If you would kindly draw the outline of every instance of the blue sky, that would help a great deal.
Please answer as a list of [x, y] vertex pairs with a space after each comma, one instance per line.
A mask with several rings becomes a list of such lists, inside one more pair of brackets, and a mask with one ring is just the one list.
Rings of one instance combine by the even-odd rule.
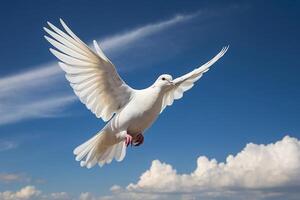
[[[49, 194], [62, 191], [75, 198], [84, 192], [98, 196], [111, 195], [110, 187], [117, 184], [124, 189], [130, 183], [137, 183], [141, 175], [153, 165], [152, 161], [157, 159], [168, 164], [177, 170], [177, 174], [190, 173], [197, 167], [196, 159], [201, 155], [224, 162], [229, 154], [236, 155], [249, 143], [260, 144], [268, 144], [280, 141], [287, 135], [296, 140], [300, 138], [300, 86], [299, 49], [300, 20], [299, 2], [221, 1], [132, 1], [128, 3], [113, 1], [7, 1], [2, 3], [0, 15], [1, 32], [0, 97], [0, 192], [9, 191], [13, 192], [30, 185], [44, 194]], [[50, 52], [48, 51], [49, 45], [43, 38], [44, 32], [42, 28], [48, 20], [58, 26], [59, 18], [63, 18], [76, 34], [89, 44], [94, 39], [98, 40], [108, 56], [116, 66], [124, 80], [131, 86], [138, 89], [149, 86], [160, 74], [169, 73], [175, 77], [186, 73], [209, 60], [225, 45], [231, 45], [225, 56], [211, 68], [183, 98], [167, 108], [153, 126], [147, 131], [144, 144], [138, 148], [129, 148], [125, 160], [120, 163], [115, 162], [102, 168], [96, 167], [89, 170], [80, 167], [72, 154], [73, 149], [102, 128], [105, 124], [98, 119], [77, 100]]]

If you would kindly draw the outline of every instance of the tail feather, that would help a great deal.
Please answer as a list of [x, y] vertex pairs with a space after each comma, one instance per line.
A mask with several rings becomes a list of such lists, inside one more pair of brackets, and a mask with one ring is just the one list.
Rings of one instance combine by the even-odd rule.
[[124, 142], [122, 142], [118, 144], [116, 148], [115, 159], [120, 162], [121, 161], [124, 159], [126, 152], [126, 146]]
[[94, 166], [98, 163], [100, 167], [101, 166], [102, 166], [107, 163], [107, 164], [111, 162], [114, 158], [118, 161], [122, 161], [124, 158], [126, 154], [126, 147], [124, 142], [120, 142], [116, 144], [110, 145], [109, 146], [108, 137], [105, 137], [106, 132], [100, 132], [87, 141], [75, 148], [73, 152], [76, 156], [76, 161], [81, 161], [80, 164], [83, 168], [84, 167], [90, 168]]
[[98, 163], [101, 168], [106, 162], [106, 157], [107, 159], [112, 150], [113, 146], [112, 146], [108, 148], [105, 153], [102, 154], [99, 158], [99, 162]]
[[100, 136], [100, 134], [98, 135], [97, 133], [97, 135], [87, 141], [76, 148], [73, 152], [76, 156], [76, 161], [79, 161], [83, 159], [91, 150], [95, 145], [95, 144]]

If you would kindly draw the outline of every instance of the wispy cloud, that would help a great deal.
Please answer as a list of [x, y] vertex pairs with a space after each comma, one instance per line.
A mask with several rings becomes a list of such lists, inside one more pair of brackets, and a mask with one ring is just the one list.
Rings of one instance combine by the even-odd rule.
[[70, 103], [75, 101], [77, 98], [73, 95], [65, 95], [61, 96], [46, 98], [42, 98], [31, 100], [31, 98], [25, 97], [24, 101], [20, 103], [21, 102], [12, 102], [1, 104], [2, 107], [0, 113], [0, 125], [6, 124], [32, 118], [53, 117], [58, 116], [60, 112], [64, 107]]
[[2, 98], [10, 95], [14, 93], [19, 92], [28, 88], [37, 88], [41, 87], [46, 86], [48, 81], [52, 82], [56, 80], [57, 78], [57, 74], [59, 74], [61, 70], [57, 67], [54, 66], [54, 64], [46, 64], [41, 66], [24, 72], [20, 72], [16, 74], [10, 76], [2, 77], [0, 80], [0, 98]]
[[9, 76], [0, 79], [0, 125], [11, 123], [31, 118], [46, 117], [54, 116], [58, 110], [76, 99], [71, 93], [67, 94], [55, 89], [56, 85], [63, 77], [60, 69], [51, 64], [48, 64], [41, 67], [35, 68], [29, 71], [23, 72]]
[[2, 140], [0, 138], [0, 152], [10, 150], [16, 148], [17, 148], [18, 144], [18, 143], [12, 141]]
[[30, 182], [31, 178], [27, 176], [24, 174], [8, 173], [0, 173], [0, 184], [1, 182], [3, 183], [7, 183], [5, 184], [9, 183], [24, 182]]
[[168, 20], [163, 21], [156, 23], [146, 25], [127, 32], [106, 38], [106, 39], [100, 41], [101, 45], [101, 46], [104, 50], [109, 51], [120, 50], [120, 47], [125, 48], [126, 48], [126, 45], [130, 44], [150, 35], [158, 32], [168, 28], [182, 22], [184, 22], [193, 18], [197, 16], [201, 12], [197, 12], [189, 15], [177, 15], [174, 17]]
[[[76, 100], [76, 98], [69, 90], [67, 91], [59, 89], [58, 84], [63, 81], [63, 73], [55, 62], [45, 64], [26, 71], [4, 77], [0, 77], [0, 125], [12, 123], [27, 119], [58, 116], [63, 108]], [[136, 28], [130, 31], [108, 37], [102, 40], [101, 45], [104, 50], [112, 52], [117, 51], [123, 51], [131, 44], [138, 41], [142, 38], [146, 37], [152, 34], [157, 33], [177, 24], [190, 20], [199, 14], [198, 12], [188, 15], [177, 15], [170, 19], [147, 25]]]

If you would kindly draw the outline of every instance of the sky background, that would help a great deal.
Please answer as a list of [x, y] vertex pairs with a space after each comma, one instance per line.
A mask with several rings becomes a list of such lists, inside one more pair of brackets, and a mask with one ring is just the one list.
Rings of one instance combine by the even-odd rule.
[[[189, 174], [197, 168], [197, 158], [202, 155], [210, 159], [214, 158], [219, 162], [225, 162], [228, 155], [237, 155], [248, 143], [261, 144], [268, 144], [280, 141], [287, 135], [296, 140], [300, 139], [300, 62], [299, 58], [300, 32], [300, 1], [131, 1], [127, 2], [115, 1], [1, 1], [0, 24], [1, 55], [0, 72], [0, 200], [5, 199], [3, 191], [15, 192], [29, 185], [44, 194], [64, 192], [74, 198], [87, 191], [97, 197], [111, 195], [110, 187], [118, 184], [124, 190], [129, 183], [137, 183], [144, 172], [149, 169], [153, 160], [159, 160], [170, 165], [180, 174]], [[197, 83], [184, 97], [166, 109], [146, 134], [144, 144], [137, 148], [128, 148], [126, 158], [120, 163], [114, 162], [101, 168], [97, 167], [88, 170], [80, 167], [72, 154], [73, 149], [99, 131], [104, 125], [103, 121], [97, 118], [75, 97], [55, 59], [48, 50], [50, 46], [43, 37], [46, 33], [42, 30], [48, 20], [59, 27], [59, 17], [63, 19], [82, 40], [89, 44], [95, 39], [101, 44], [105, 52], [115, 65], [123, 79], [131, 86], [138, 89], [150, 86], [160, 74], [167, 73], [175, 77], [182, 75], [209, 60], [220, 51], [223, 46], [230, 45], [228, 52]], [[287, 156], [295, 156], [300, 163], [299, 148]], [[300, 180], [293, 187], [299, 190]]]

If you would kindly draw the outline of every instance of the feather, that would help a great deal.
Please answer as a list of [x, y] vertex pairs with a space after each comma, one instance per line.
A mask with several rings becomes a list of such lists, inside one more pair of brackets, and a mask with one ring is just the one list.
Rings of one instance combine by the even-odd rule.
[[[97, 52], [96, 53], [77, 37], [73, 31], [68, 27], [62, 19], [59, 19], [64, 29], [64, 32], [49, 22], [47, 23], [52, 30], [44, 27], [44, 29], [49, 35], [44, 38], [58, 50], [50, 48], [51, 53], [60, 60], [59, 65], [66, 73], [65, 77], [69, 81], [71, 86], [74, 90], [74, 92], [79, 98], [82, 103], [86, 104], [87, 108], [91, 110], [97, 117], [101, 117], [104, 121], [108, 121], [113, 115], [115, 113], [128, 103], [135, 91], [130, 87], [121, 79], [114, 66], [105, 55], [95, 40], [94, 45]], [[92, 95], [93, 97], [89, 102], [88, 100]], [[97, 89], [97, 94], [92, 92]], [[99, 101], [94, 101], [95, 97]], [[100, 103], [100, 97], [103, 104]]]
[[203, 73], [207, 72], [208, 71], [210, 66], [211, 66], [217, 61], [225, 54], [229, 47], [230, 46], [225, 46], [227, 47], [223, 47], [221, 51], [213, 58], [209, 61], [203, 65], [184, 75], [173, 80], [174, 86], [170, 86], [170, 88], [164, 95], [161, 108], [161, 112], [166, 108], [164, 107], [168, 106], [172, 105], [174, 100], [182, 98], [184, 92], [190, 89], [194, 86], [194, 83], [202, 77]]

